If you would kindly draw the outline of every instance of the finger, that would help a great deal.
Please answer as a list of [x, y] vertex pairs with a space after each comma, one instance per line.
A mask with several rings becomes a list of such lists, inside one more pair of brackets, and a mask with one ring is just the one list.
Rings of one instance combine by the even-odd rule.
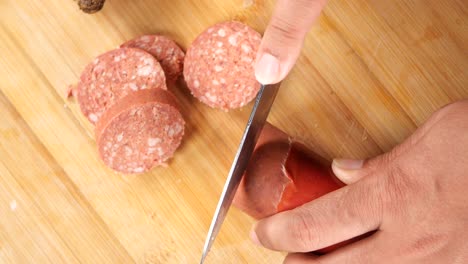
[[292, 253], [288, 254], [283, 262], [283, 264], [311, 264], [315, 263], [314, 260], [315, 260], [319, 257], [317, 256], [312, 254], [300, 253]]
[[252, 235], [254, 241], [258, 240], [258, 244], [270, 249], [292, 252], [307, 252], [321, 249], [377, 229], [382, 221], [382, 198], [380, 194], [384, 193], [377, 177], [367, 177], [357, 184], [349, 185], [326, 195], [295, 209], [277, 214], [259, 221], [254, 227]]
[[[373, 263], [382, 263], [383, 260], [390, 261], [386, 257], [386, 253], [384, 249], [388, 249], [390, 245], [382, 238], [383, 234], [379, 231], [371, 236], [336, 250], [329, 254], [324, 255], [317, 258], [320, 264], [328, 264], [343, 263], [350, 264]], [[309, 262], [312, 264], [313, 262]]]
[[358, 181], [365, 176], [366, 171], [363, 167], [364, 161], [362, 160], [340, 159], [334, 159], [332, 163], [332, 170], [339, 180], [346, 184], [351, 184]]
[[380, 238], [380, 234], [375, 233], [374, 235], [348, 245], [323, 256], [319, 256], [309, 253], [289, 253], [282, 264], [324, 264], [345, 263], [349, 264], [358, 263], [378, 263], [372, 260], [378, 259], [375, 256], [381, 256], [379, 252], [379, 244], [382, 239]]
[[319, 15], [322, 9], [325, 4], [326, 0], [297, 0], [293, 1], [287, 0], [278, 0], [270, 22], [265, 31], [257, 56], [255, 68], [255, 74], [258, 81], [263, 84], [277, 83], [283, 79], [288, 74], [298, 57], [301, 49], [304, 38], [313, 23]]

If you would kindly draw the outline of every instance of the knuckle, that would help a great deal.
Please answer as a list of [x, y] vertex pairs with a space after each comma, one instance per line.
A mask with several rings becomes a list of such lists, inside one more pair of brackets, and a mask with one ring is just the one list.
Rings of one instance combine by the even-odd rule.
[[[355, 219], [356, 215], [357, 215], [356, 208], [356, 204], [359, 204], [355, 201], [357, 200], [353, 194], [353, 192], [348, 191], [351, 189], [345, 189], [343, 194], [343, 198], [338, 200], [338, 207], [337, 205], [338, 210], [337, 211], [341, 214], [338, 220], [344, 223], [348, 222], [351, 219]], [[361, 197], [364, 198], [366, 197]]]
[[[362, 214], [363, 213], [360, 211], [366, 210], [370, 211], [365, 214], [365, 215], [369, 215], [370, 212], [371, 214], [371, 208], [374, 208], [369, 204], [371, 203], [369, 197], [367, 196], [360, 198], [355, 197], [357, 196], [351, 196], [348, 202], [348, 205], [344, 211], [345, 213], [345, 219], [349, 219], [350, 221], [355, 219], [359, 219]], [[361, 205], [358, 201], [360, 201], [359, 200], [363, 201]]]
[[366, 161], [366, 165], [365, 163], [366, 168], [368, 168], [369, 172], [375, 172], [376, 170], [380, 170], [387, 167], [391, 166], [392, 163], [405, 152], [405, 148], [401, 145], [398, 145], [390, 151], [382, 154], [376, 157]]
[[401, 165], [395, 164], [388, 169], [387, 174], [384, 181], [384, 198], [383, 205], [385, 208], [385, 212], [389, 214], [392, 218], [396, 216], [400, 215], [407, 210], [409, 204], [413, 201], [414, 191], [417, 190], [417, 184]]
[[301, 211], [294, 213], [293, 221], [291, 221], [291, 226], [290, 228], [292, 237], [297, 244], [296, 247], [297, 252], [306, 252], [310, 251], [314, 249], [313, 245], [317, 242], [318, 238], [315, 236], [313, 236], [313, 217], [310, 215]]
[[[380, 195], [378, 191], [374, 189], [369, 189], [358, 192], [347, 189], [343, 194], [342, 198], [338, 202], [337, 210], [339, 213], [338, 221], [345, 226], [353, 222], [357, 219], [361, 219], [361, 225], [366, 229], [371, 229], [378, 228], [379, 223], [374, 222], [376, 221], [371, 221], [371, 219], [381, 219], [381, 215], [382, 215], [380, 207]], [[362, 219], [362, 215], [366, 215], [366, 219]], [[367, 193], [362, 193], [365, 191]]]
[[406, 185], [407, 178], [404, 172], [400, 166], [398, 165], [393, 165], [395, 166], [391, 166], [388, 172], [386, 179], [386, 185], [387, 195], [392, 201], [396, 201], [405, 200], [407, 184]]
[[270, 28], [274, 34], [274, 37], [278, 39], [275, 40], [278, 42], [284, 43], [293, 41], [296, 42], [299, 40], [302, 40], [305, 34], [304, 30], [301, 29], [292, 23], [285, 20], [281, 18], [278, 17], [273, 19], [270, 25]]

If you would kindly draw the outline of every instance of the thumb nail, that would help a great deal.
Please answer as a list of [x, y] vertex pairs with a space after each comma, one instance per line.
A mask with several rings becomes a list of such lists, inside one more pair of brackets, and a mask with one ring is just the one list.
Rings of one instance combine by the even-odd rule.
[[362, 168], [364, 160], [344, 159], [334, 159], [332, 165], [333, 166], [343, 170], [357, 170]]
[[252, 228], [250, 232], [250, 238], [253, 243], [259, 246], [262, 246], [255, 231], [256, 223]]
[[278, 58], [268, 53], [263, 53], [259, 59], [256, 63], [255, 68], [255, 74], [257, 81], [263, 84], [270, 84], [274, 83], [278, 81], [280, 77], [280, 63]]
[[364, 160], [339, 159], [334, 159], [332, 163], [332, 169], [336, 177], [346, 184], [350, 184], [355, 182], [357, 181], [363, 176], [362, 171], [358, 170], [363, 167]]

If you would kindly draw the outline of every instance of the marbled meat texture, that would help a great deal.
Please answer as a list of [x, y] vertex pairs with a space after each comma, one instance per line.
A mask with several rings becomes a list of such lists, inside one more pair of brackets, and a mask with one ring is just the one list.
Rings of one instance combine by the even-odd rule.
[[184, 64], [184, 77], [188, 87], [193, 95], [201, 101], [211, 107], [226, 110], [240, 108], [252, 100], [256, 95], [259, 90], [260, 84], [256, 80], [254, 73], [254, 65], [256, 54], [261, 41], [261, 35], [250, 27], [239, 22], [230, 21], [217, 24], [209, 28], [199, 35], [192, 44], [187, 51]]
[[183, 137], [185, 123], [183, 118], [177, 107], [175, 98], [170, 92], [160, 89], [149, 89], [133, 92], [125, 97], [108, 110], [99, 121], [96, 126], [96, 135], [98, 150], [101, 158], [107, 166], [119, 172], [126, 174], [133, 174], [145, 172], [156, 166], [165, 164], [168, 159], [172, 157], [175, 151], [179, 146]]
[[129, 47], [138, 48], [143, 50], [151, 54], [158, 60], [162, 67], [165, 73], [166, 78], [168, 82], [175, 82], [180, 75], [182, 74], [183, 68], [184, 57], [185, 55], [181, 48], [172, 40], [167, 37], [160, 35], [144, 35], [129, 41], [121, 45], [121, 47]]
[[81, 110], [91, 123], [95, 124], [100, 118], [106, 110], [110, 108], [114, 103], [131, 92], [151, 88], [156, 88], [166, 89], [165, 76], [163, 71], [158, 61], [150, 54], [140, 49], [128, 48], [123, 48], [107, 52], [97, 57], [86, 67], [81, 75], [77, 90], [77, 95]]

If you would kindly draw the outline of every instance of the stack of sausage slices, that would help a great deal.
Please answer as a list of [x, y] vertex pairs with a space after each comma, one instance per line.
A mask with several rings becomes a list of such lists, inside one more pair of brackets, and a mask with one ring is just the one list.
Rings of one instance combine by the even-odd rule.
[[104, 53], [93, 60], [83, 71], [76, 89], [77, 98], [82, 112], [95, 127], [95, 134], [99, 154], [104, 163], [112, 169], [125, 174], [142, 173], [158, 165], [164, 164], [173, 154], [180, 144], [183, 137], [185, 122], [178, 108], [176, 100], [172, 93], [167, 90], [167, 84], [175, 81], [182, 72], [184, 56], [183, 52], [176, 43], [167, 37], [156, 35], [146, 35], [123, 44], [120, 48]]
[[82, 112], [95, 127], [95, 136], [100, 157], [107, 166], [116, 171], [126, 174], [134, 174], [146, 172], [156, 166], [164, 164], [173, 156], [183, 139], [185, 122], [178, 108], [177, 100], [167, 87], [175, 82], [183, 73], [188, 87], [193, 95], [208, 106], [226, 111], [244, 106], [254, 98], [260, 86], [255, 80], [253, 67], [255, 56], [261, 40], [260, 34], [244, 24], [232, 20], [211, 26], [199, 35], [188, 49], [186, 58], [183, 51], [173, 40], [161, 35], [145, 35], [122, 44], [120, 48], [109, 51], [95, 58], [83, 71], [74, 93], [77, 98]]

